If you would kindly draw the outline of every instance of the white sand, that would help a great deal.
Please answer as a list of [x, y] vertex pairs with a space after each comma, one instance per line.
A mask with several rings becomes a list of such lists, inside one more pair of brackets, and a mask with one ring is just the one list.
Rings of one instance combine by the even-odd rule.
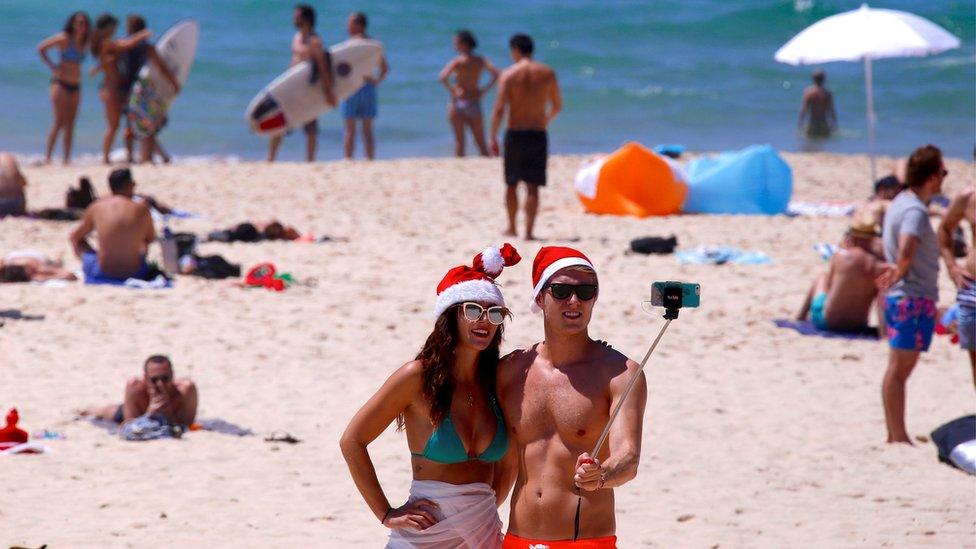
[[[204, 245], [202, 249], [248, 266], [267, 259], [300, 278], [315, 277], [318, 288], [297, 287], [278, 294], [183, 277], [170, 292], [73, 285], [60, 290], [19, 284], [0, 286], [0, 310], [40, 316], [41, 320], [9, 319], [0, 331], [0, 408], [19, 407], [24, 428], [62, 430], [68, 440], [49, 442], [54, 454], [0, 459], [5, 490], [0, 505], [0, 544], [57, 547], [189, 546], [234, 547], [378, 547], [386, 534], [359, 497], [338, 450], [338, 439], [349, 418], [394, 368], [413, 357], [430, 328], [435, 285], [448, 268], [468, 261], [485, 244], [498, 242], [503, 223], [500, 161], [411, 159], [373, 163], [249, 164], [134, 168], [139, 189], [175, 206], [206, 214], [210, 219], [179, 222], [173, 228], [202, 232], [250, 218], [276, 217], [317, 233], [350, 238], [348, 242], [305, 244]], [[974, 480], [938, 462], [933, 444], [919, 442], [914, 448], [886, 445], [879, 388], [888, 353], [885, 343], [811, 338], [773, 327], [772, 318], [793, 316], [814, 275], [825, 265], [810, 247], [817, 242], [838, 242], [844, 219], [694, 216], [642, 220], [584, 215], [572, 194], [571, 181], [581, 157], [553, 158], [537, 231], [552, 242], [578, 246], [594, 260], [601, 274], [601, 296], [590, 333], [639, 360], [662, 319], [640, 312], [653, 279], [692, 279], [703, 285], [702, 309], [681, 314], [648, 369], [649, 399], [639, 476], [617, 492], [618, 533], [623, 547], [783, 547], [976, 546]], [[218, 417], [253, 429], [262, 436], [242, 438], [193, 432], [183, 440], [128, 444], [71, 419], [74, 408], [120, 400], [123, 383], [152, 352], [170, 354], [180, 375], [191, 374], [201, 390], [201, 417]], [[966, 356], [939, 336], [908, 384], [908, 426], [912, 436], [925, 435], [944, 422], [974, 411], [974, 393]], [[864, 156], [786, 155], [796, 174], [796, 199], [858, 199], [869, 193]], [[673, 258], [626, 254], [630, 238], [673, 233], [682, 247], [722, 244], [766, 251], [777, 261], [773, 266], [679, 266]], [[528, 311], [531, 262], [539, 244], [513, 241], [526, 260], [501, 277], [515, 315], [504, 350], [527, 345], [541, 338], [541, 322]], [[77, 265], [66, 244], [70, 224], [10, 219], [0, 222], [0, 251], [35, 247]], [[66, 186], [87, 173], [105, 194], [105, 167], [28, 168], [30, 207], [60, 205]], [[405, 439], [390, 429], [369, 448], [391, 502], [404, 501], [410, 474]], [[973, 181], [974, 164], [950, 161], [950, 191]], [[305, 442], [281, 447], [261, 441], [272, 430], [287, 430]], [[942, 275], [942, 303], [954, 299], [948, 279]]]

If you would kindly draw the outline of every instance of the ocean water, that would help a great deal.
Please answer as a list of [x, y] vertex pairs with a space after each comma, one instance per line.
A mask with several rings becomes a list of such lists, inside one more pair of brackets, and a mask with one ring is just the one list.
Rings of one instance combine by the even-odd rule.
[[[313, 2], [318, 12], [317, 30], [328, 44], [343, 40], [345, 16], [356, 8], [370, 15], [370, 33], [384, 42], [392, 73], [379, 89], [380, 115], [376, 122], [379, 158], [453, 155], [452, 140], [445, 114], [447, 95], [437, 80], [437, 73], [452, 56], [451, 33], [469, 27], [481, 42], [480, 51], [501, 67], [509, 64], [507, 40], [515, 32], [527, 32], [536, 39], [536, 58], [555, 67], [563, 90], [564, 111], [551, 128], [551, 149], [557, 153], [584, 153], [610, 150], [631, 139], [647, 144], [681, 143], [693, 150], [723, 150], [764, 142], [791, 152], [812, 147], [795, 134], [797, 108], [812, 67], [794, 67], [774, 62], [773, 53], [799, 31], [823, 17], [859, 7], [859, 0], [656, 0], [652, 1], [508, 0], [493, 2], [414, 0], [406, 1]], [[288, 67], [293, 2], [258, 0], [176, 0], [153, 2], [51, 0], [0, 0], [0, 148], [31, 156], [41, 155], [51, 118], [48, 90], [49, 73], [36, 54], [36, 43], [62, 26], [70, 10], [86, 9], [93, 18], [105, 10], [121, 18], [134, 10], [144, 15], [157, 37], [177, 20], [191, 16], [201, 23], [201, 42], [192, 74], [170, 113], [170, 124], [160, 138], [177, 158], [257, 159], [265, 156], [266, 139], [250, 133], [242, 113], [258, 90]], [[903, 155], [919, 144], [934, 142], [951, 156], [971, 158], [976, 144], [976, 5], [972, 0], [928, 2], [889, 0], [871, 6], [913, 11], [948, 29], [962, 40], [962, 48], [933, 57], [883, 60], [874, 63], [879, 154]], [[838, 153], [867, 151], [863, 67], [855, 62], [823, 65], [835, 96], [842, 132], [814, 148]], [[86, 77], [75, 137], [75, 156], [91, 160], [99, 153], [105, 117], [96, 91], [98, 80]], [[335, 112], [321, 118], [320, 160], [341, 156], [341, 121]], [[282, 144], [281, 159], [300, 159], [304, 153], [304, 140], [299, 131]], [[486, 114], [493, 100], [493, 93], [485, 103]]]

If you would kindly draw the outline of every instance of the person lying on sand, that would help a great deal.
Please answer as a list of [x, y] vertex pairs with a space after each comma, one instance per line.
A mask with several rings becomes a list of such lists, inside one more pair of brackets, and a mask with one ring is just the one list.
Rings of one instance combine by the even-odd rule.
[[[108, 178], [112, 196], [99, 199], [87, 208], [80, 223], [70, 235], [70, 240], [76, 254], [82, 261], [86, 279], [104, 277], [122, 279], [148, 277], [149, 267], [145, 259], [148, 247], [157, 237], [148, 206], [133, 200], [135, 184], [128, 168], [114, 170]], [[96, 234], [99, 246], [97, 251], [87, 242], [87, 237], [93, 230]]]
[[10, 252], [0, 263], [0, 282], [12, 283], [17, 282], [42, 282], [50, 280], [57, 280], [74, 281], [77, 277], [71, 272], [64, 269], [61, 261], [49, 258], [42, 253], [31, 250]]
[[144, 362], [143, 377], [130, 377], [125, 386], [123, 403], [91, 408], [83, 411], [80, 415], [113, 422], [120, 424], [144, 415], [163, 415], [174, 425], [190, 426], [195, 420], [198, 404], [198, 394], [196, 386], [189, 378], [175, 380], [172, 363], [166, 355], [152, 355]]
[[26, 211], [26, 199], [24, 189], [28, 183], [20, 171], [15, 157], [11, 153], [1, 152], [0, 157], [0, 218], [10, 215], [15, 216], [24, 215]]
[[263, 240], [298, 240], [302, 235], [298, 230], [277, 220], [269, 221], [251, 221], [242, 223], [225, 230], [212, 232], [208, 236], [208, 240], [223, 242], [255, 242]]
[[[855, 220], [847, 231], [840, 249], [831, 258], [828, 271], [817, 277], [807, 295], [797, 318], [802, 321], [809, 317], [817, 329], [841, 332], [862, 330], [868, 326], [868, 319], [872, 306], [877, 303], [878, 290], [874, 280], [889, 267], [874, 250], [875, 241], [878, 237], [877, 227], [869, 221]], [[878, 332], [883, 335], [883, 325]], [[884, 315], [879, 314], [882, 324]]]

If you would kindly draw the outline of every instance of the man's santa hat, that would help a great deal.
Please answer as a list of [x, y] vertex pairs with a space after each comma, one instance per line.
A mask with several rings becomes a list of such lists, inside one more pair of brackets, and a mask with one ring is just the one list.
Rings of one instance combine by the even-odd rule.
[[434, 317], [438, 317], [452, 305], [467, 302], [486, 302], [496, 305], [504, 306], [505, 302], [500, 289], [494, 281], [501, 273], [504, 267], [509, 267], [518, 263], [521, 258], [514, 247], [506, 243], [500, 249], [496, 247], [488, 247], [473, 258], [471, 267], [462, 265], [451, 269], [441, 281], [437, 288], [437, 297], [434, 309]]
[[533, 292], [530, 308], [535, 313], [541, 312], [536, 300], [545, 287], [549, 280], [557, 271], [570, 267], [587, 267], [595, 272], [595, 269], [589, 259], [581, 252], [573, 248], [556, 246], [547, 246], [541, 248], [534, 259], [532, 273]]

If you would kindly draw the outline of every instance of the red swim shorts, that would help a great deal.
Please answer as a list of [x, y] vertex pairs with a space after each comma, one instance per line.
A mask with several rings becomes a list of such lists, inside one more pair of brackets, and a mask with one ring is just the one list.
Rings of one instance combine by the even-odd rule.
[[616, 549], [616, 536], [612, 536], [595, 538], [580, 539], [576, 541], [566, 540], [533, 540], [520, 537], [510, 533], [506, 533], [502, 547], [504, 549]]

